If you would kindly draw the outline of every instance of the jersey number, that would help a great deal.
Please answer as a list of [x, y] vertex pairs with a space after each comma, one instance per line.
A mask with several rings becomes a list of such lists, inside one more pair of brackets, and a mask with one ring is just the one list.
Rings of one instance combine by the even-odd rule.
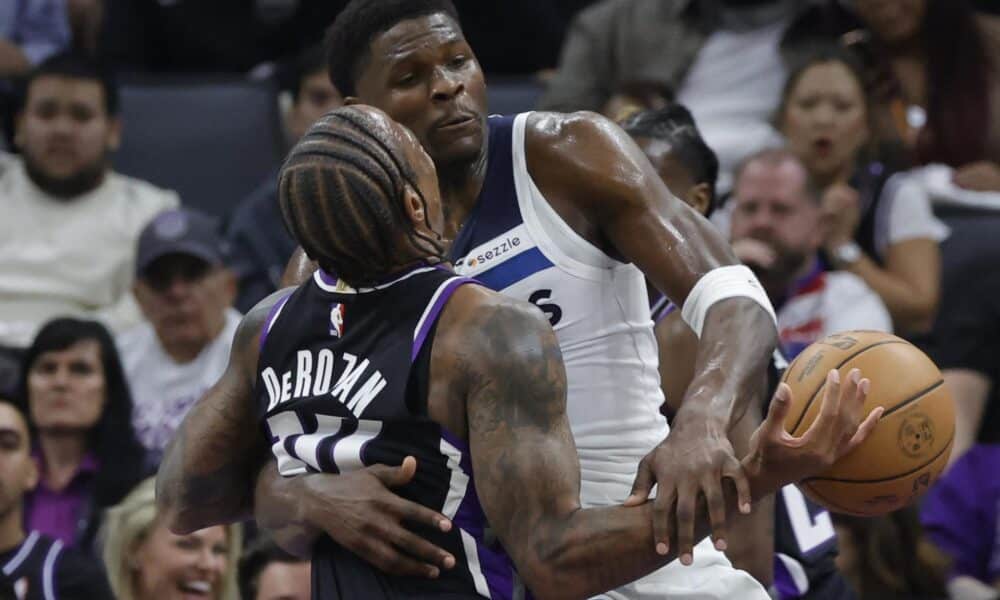
[[530, 302], [538, 307], [547, 315], [551, 325], [554, 326], [559, 323], [562, 317], [562, 309], [556, 304], [543, 302], [541, 301], [550, 299], [553, 291], [549, 289], [541, 289], [532, 293], [529, 298]]
[[815, 515], [811, 514], [805, 498], [801, 491], [794, 485], [786, 485], [781, 491], [789, 521], [800, 550], [803, 554], [807, 554], [835, 537], [835, 532], [830, 515], [826, 510], [821, 510]]

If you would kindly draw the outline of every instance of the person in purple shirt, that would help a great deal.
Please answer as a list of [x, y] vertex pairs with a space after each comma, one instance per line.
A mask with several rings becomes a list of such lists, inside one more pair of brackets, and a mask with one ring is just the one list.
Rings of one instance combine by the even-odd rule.
[[921, 520], [927, 534], [934, 543], [952, 559], [951, 585], [969, 586], [971, 582], [960, 580], [968, 578], [1000, 590], [1000, 476], [1000, 444], [976, 444], [956, 461], [925, 497], [921, 511]]
[[39, 485], [25, 497], [25, 527], [89, 551], [104, 508], [117, 503], [143, 476], [144, 452], [131, 425], [132, 402], [117, 351], [107, 330], [97, 322], [61, 317], [50, 322], [43, 327], [26, 353], [20, 387], [19, 402], [29, 418], [34, 443], [33, 454], [39, 470]]

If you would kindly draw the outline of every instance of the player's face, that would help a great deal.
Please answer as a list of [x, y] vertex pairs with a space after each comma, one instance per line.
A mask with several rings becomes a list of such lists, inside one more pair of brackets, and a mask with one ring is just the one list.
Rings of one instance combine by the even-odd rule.
[[867, 115], [863, 91], [860, 84], [845, 65], [839, 62], [828, 62], [814, 65], [806, 70], [790, 92], [783, 118], [783, 130], [790, 146], [817, 178], [824, 180], [844, 174], [852, 168], [860, 148], [868, 139]]
[[29, 369], [27, 381], [29, 405], [32, 420], [39, 431], [86, 431], [95, 426], [99, 419], [106, 403], [106, 384], [99, 343], [95, 340], [82, 340], [63, 350], [45, 352], [39, 355]]
[[135, 285], [136, 297], [145, 316], [150, 321], [163, 345], [168, 348], [185, 347], [199, 350], [214, 340], [225, 325], [225, 313], [235, 299], [235, 282], [231, 273], [222, 267], [214, 266], [197, 257], [181, 254], [169, 254], [154, 261]]
[[401, 22], [375, 38], [370, 46], [370, 54], [357, 82], [357, 101], [376, 106], [413, 132], [439, 169], [473, 162], [483, 153], [486, 136], [486, 89], [482, 71], [458, 24], [445, 14], [435, 14]]
[[293, 142], [298, 141], [305, 133], [312, 124], [325, 114], [343, 105], [343, 99], [341, 95], [331, 82], [328, 75], [325, 71], [319, 71], [308, 75], [302, 79], [298, 92], [298, 98], [290, 110], [287, 121], [288, 132]]
[[692, 178], [689, 171], [674, 157], [671, 145], [665, 141], [651, 138], [639, 137], [634, 138], [637, 144], [649, 160], [668, 189], [687, 204], [703, 215], [708, 211], [708, 197]]
[[427, 223], [432, 233], [442, 235], [444, 230], [444, 220], [440, 197], [437, 174], [433, 161], [411, 131], [396, 123], [399, 132], [398, 136], [406, 159], [417, 175], [417, 182], [426, 207], [427, 215]]
[[817, 203], [808, 198], [805, 191], [806, 174], [800, 166], [788, 160], [777, 166], [756, 162], [747, 166], [736, 183], [734, 190], [734, 207], [731, 223], [731, 236], [734, 241], [747, 238], [758, 240], [772, 247], [778, 258], [772, 269], [777, 275], [792, 275], [801, 268], [805, 260], [817, 251], [821, 243], [820, 212]]
[[119, 122], [109, 116], [105, 108], [103, 91], [99, 83], [91, 80], [52, 76], [44, 76], [35, 80], [29, 87], [24, 110], [18, 120], [15, 141], [22, 149], [29, 172], [42, 188], [61, 197], [85, 192], [98, 183], [107, 167], [109, 152], [118, 146], [120, 131]]
[[908, 41], [919, 33], [926, 10], [927, 0], [855, 0], [855, 10], [861, 19], [884, 43], [893, 44]]
[[21, 503], [24, 493], [32, 489], [37, 481], [37, 471], [30, 455], [28, 429], [23, 417], [8, 401], [0, 401], [0, 520], [4, 519]]
[[219, 525], [181, 536], [171, 533], [164, 524], [156, 524], [135, 552], [136, 566], [136, 597], [153, 600], [179, 600], [206, 599], [220, 600], [224, 576], [227, 566], [229, 548], [225, 528]]
[[268, 565], [260, 574], [258, 580], [256, 598], [246, 600], [311, 600], [311, 572], [310, 563], [304, 561], [294, 563], [274, 562]]

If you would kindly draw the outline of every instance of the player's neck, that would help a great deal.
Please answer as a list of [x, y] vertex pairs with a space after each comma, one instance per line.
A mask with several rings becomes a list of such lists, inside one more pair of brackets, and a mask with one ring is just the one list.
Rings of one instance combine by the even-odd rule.
[[479, 195], [484, 183], [488, 164], [488, 143], [484, 140], [481, 152], [473, 162], [453, 166], [443, 165], [438, 167], [438, 176], [445, 221], [445, 238], [454, 239], [478, 201]]
[[22, 543], [25, 537], [25, 532], [23, 526], [23, 511], [20, 499], [11, 509], [0, 517], [0, 553], [10, 551]]

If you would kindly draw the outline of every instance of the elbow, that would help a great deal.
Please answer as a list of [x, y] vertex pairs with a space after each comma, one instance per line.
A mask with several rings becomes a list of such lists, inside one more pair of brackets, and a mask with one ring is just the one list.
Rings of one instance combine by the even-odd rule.
[[187, 535], [207, 526], [199, 522], [194, 518], [195, 506], [184, 506], [178, 483], [171, 481], [162, 471], [157, 475], [156, 484], [156, 509], [158, 518], [174, 535]]

